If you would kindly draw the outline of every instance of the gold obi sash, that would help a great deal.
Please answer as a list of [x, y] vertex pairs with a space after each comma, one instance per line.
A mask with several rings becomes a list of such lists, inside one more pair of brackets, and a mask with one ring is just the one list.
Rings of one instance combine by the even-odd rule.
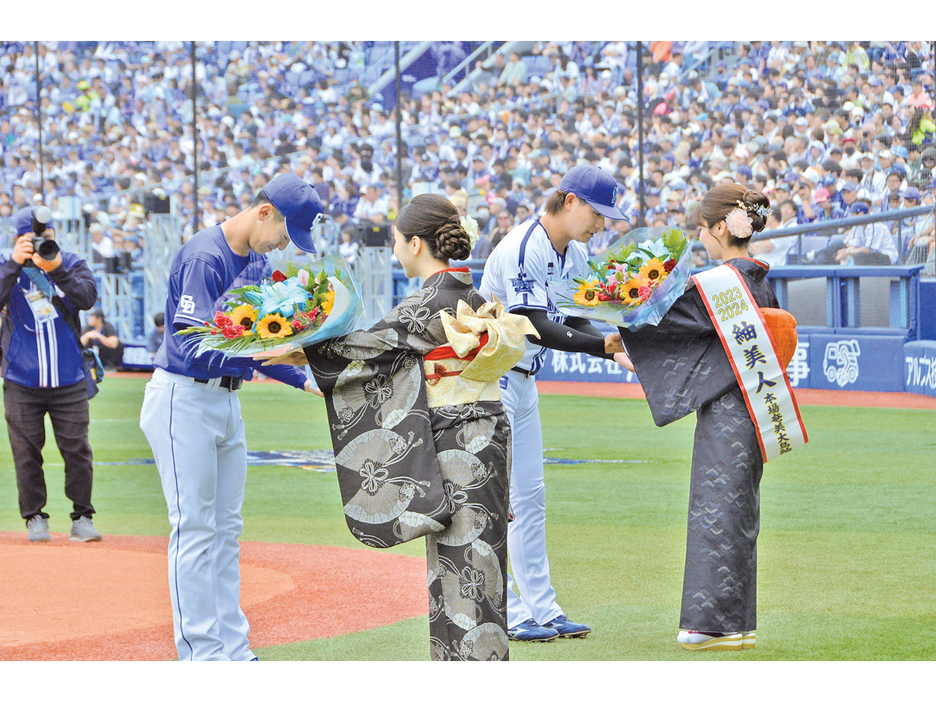
[[492, 302], [484, 303], [475, 312], [464, 300], [459, 300], [454, 318], [443, 310], [440, 316], [448, 345], [438, 347], [424, 357], [424, 372], [426, 377], [429, 408], [500, 400], [499, 379], [522, 358], [525, 352], [525, 334], [540, 336], [526, 316], [507, 313], [501, 302], [495, 297]]

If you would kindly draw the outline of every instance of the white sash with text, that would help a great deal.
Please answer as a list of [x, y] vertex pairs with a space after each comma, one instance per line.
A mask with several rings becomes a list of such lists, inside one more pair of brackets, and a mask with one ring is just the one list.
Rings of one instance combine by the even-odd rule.
[[773, 339], [768, 332], [763, 317], [744, 280], [737, 270], [729, 265], [722, 265], [693, 276], [727, 354], [744, 396], [750, 415], [755, 425], [764, 463], [806, 443], [808, 439], [787, 375], [779, 360]]

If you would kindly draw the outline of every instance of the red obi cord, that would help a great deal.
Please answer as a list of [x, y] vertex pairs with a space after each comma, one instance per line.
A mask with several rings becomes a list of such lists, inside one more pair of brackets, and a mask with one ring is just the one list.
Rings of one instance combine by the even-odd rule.
[[[450, 377], [460, 375], [462, 370], [448, 370], [444, 364], [438, 363], [433, 364], [433, 372], [425, 375], [426, 380], [434, 386], [442, 377]], [[435, 348], [423, 357], [425, 361], [439, 361], [451, 358], [459, 358], [452, 347], [448, 345]], [[488, 342], [488, 332], [483, 332], [479, 338], [479, 345], [467, 355], [460, 360], [473, 361], [482, 347]]]
[[[424, 356], [424, 360], [441, 360], [449, 358], [458, 358], [458, 355], [450, 345], [446, 345], [437, 347]], [[483, 332], [479, 338], [479, 345], [461, 360], [473, 361], [481, 349], [485, 346], [488, 341], [488, 332]]]

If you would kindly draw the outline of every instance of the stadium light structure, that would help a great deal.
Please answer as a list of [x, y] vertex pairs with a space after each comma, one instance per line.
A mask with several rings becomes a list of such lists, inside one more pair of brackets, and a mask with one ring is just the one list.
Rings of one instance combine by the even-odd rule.
[[34, 41], [34, 50], [36, 57], [36, 69], [35, 73], [36, 93], [36, 116], [38, 124], [39, 167], [40, 173], [40, 195], [43, 201], [45, 197], [44, 182], [44, 161], [43, 154], [42, 121], [41, 86], [39, 47], [38, 41]]
[[193, 136], [193, 165], [194, 191], [193, 234], [197, 233], [200, 229], [199, 224], [200, 220], [198, 172], [198, 131], [196, 109], [197, 94], [196, 63], [196, 56], [195, 43], [193, 39], [190, 48], [190, 57], [192, 69], [191, 101], [192, 105], [191, 115]]
[[396, 90], [395, 120], [396, 130], [396, 174], [397, 196], [396, 214], [398, 215], [403, 206], [403, 146], [401, 116], [401, 82], [400, 59], [400, 41], [394, 41], [395, 53], [395, 68]]
[[638, 182], [639, 204], [637, 227], [640, 228], [646, 225], [645, 220], [644, 167], [644, 128], [643, 107], [644, 103], [643, 88], [643, 45], [641, 41], [637, 41], [637, 112], [638, 134]]

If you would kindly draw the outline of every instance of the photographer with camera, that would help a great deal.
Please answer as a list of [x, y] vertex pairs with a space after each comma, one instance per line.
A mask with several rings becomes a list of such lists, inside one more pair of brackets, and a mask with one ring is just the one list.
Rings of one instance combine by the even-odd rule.
[[114, 326], [105, 320], [104, 312], [100, 308], [96, 308], [87, 314], [87, 323], [83, 329], [80, 340], [83, 348], [94, 348], [97, 352], [105, 370], [115, 370], [121, 366], [123, 357], [124, 347]]
[[48, 514], [43, 511], [47, 500], [42, 453], [45, 442], [44, 415], [49, 414], [57, 444], [65, 465], [65, 495], [73, 502], [71, 540], [100, 541], [102, 536], [94, 527], [91, 517], [95, 512], [91, 503], [92, 483], [92, 451], [88, 440], [89, 394], [79, 336], [78, 311], [90, 309], [97, 298], [96, 284], [86, 261], [76, 254], [60, 251], [50, 226], [51, 213], [47, 207], [27, 207], [16, 213], [15, 224], [17, 238], [9, 261], [0, 257], [0, 309], [3, 315], [0, 336], [5, 415], [15, 466], [21, 515], [26, 521], [30, 542], [50, 541]]

